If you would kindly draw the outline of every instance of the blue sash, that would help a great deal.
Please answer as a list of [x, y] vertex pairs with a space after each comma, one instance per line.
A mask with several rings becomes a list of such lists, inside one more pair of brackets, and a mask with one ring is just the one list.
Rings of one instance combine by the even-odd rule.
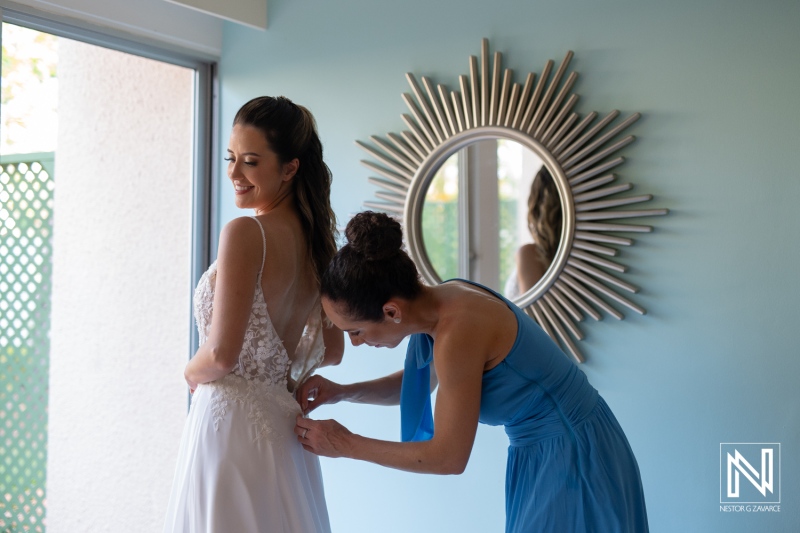
[[430, 363], [433, 357], [433, 339], [425, 334], [415, 334], [410, 337], [407, 349], [400, 395], [401, 423], [401, 440], [405, 442], [410, 441], [422, 441], [431, 439], [434, 433], [430, 388]]

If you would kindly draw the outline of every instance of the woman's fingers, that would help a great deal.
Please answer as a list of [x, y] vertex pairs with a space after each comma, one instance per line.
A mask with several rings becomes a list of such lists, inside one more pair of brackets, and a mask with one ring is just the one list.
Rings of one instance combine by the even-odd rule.
[[[298, 402], [300, 405], [304, 415], [306, 415], [312, 411], [316, 408], [318, 404], [316, 401], [316, 395], [307, 395], [305, 394], [298, 398]], [[317, 389], [312, 389], [315, 391]]]
[[345, 457], [346, 441], [351, 434], [346, 428], [334, 420], [313, 420], [297, 415], [294, 432], [305, 449], [318, 455], [330, 457]]
[[319, 404], [315, 401], [319, 396], [320, 387], [324, 379], [317, 375], [313, 375], [300, 385], [297, 391], [297, 399], [304, 413], [308, 413]]
[[298, 436], [298, 440], [302, 443], [306, 438], [308, 432], [313, 421], [309, 419], [307, 419], [300, 415], [296, 416], [296, 425], [294, 429], [294, 433]]
[[298, 402], [304, 414], [308, 414], [319, 406], [331, 402], [339, 385], [336, 384], [318, 375], [313, 375], [298, 388], [297, 395]]
[[319, 388], [315, 386], [307, 389], [305, 393], [302, 395], [300, 403], [304, 413], [306, 414], [311, 411], [316, 407], [317, 403], [316, 401], [318, 397], [319, 393]]

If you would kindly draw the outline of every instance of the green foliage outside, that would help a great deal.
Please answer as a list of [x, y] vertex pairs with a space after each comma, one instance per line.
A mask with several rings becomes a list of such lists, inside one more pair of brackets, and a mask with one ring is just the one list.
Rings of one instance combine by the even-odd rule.
[[0, 113], [0, 155], [54, 151], [56, 149], [58, 92], [57, 66], [58, 60], [58, 37], [11, 24], [2, 23], [2, 68], [0, 98], [2, 109]]
[[500, 278], [498, 287], [502, 290], [506, 281], [514, 269], [515, 265], [515, 257], [517, 248], [520, 238], [517, 232], [517, 209], [518, 205], [516, 199], [512, 198], [508, 199], [501, 199], [499, 207], [499, 219], [500, 227], [499, 234], [500, 244], [499, 248], [500, 256]]
[[459, 247], [458, 204], [457, 199], [449, 201], [438, 201], [427, 199], [423, 210], [422, 223], [422, 228], [424, 247], [434, 268], [442, 280], [459, 277]]
[[[435, 201], [427, 198], [423, 211], [422, 228], [424, 245], [431, 263], [442, 280], [459, 277], [458, 266], [459, 249], [458, 204], [457, 199], [446, 201]], [[514, 267], [518, 238], [516, 230], [517, 202], [514, 198], [500, 200], [500, 229], [498, 233], [500, 254], [500, 278], [495, 286], [501, 289]]]

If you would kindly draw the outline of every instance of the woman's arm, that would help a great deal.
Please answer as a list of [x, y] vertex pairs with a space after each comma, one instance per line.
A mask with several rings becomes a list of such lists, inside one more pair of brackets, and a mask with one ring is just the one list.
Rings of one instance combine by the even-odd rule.
[[297, 398], [305, 415], [322, 405], [337, 403], [342, 401], [378, 405], [399, 405], [400, 389], [403, 372], [402, 370], [390, 375], [373, 380], [344, 385], [333, 382], [319, 375], [313, 375], [298, 388]]
[[217, 271], [212, 319], [209, 335], [205, 343], [201, 346], [185, 368], [185, 378], [192, 391], [199, 384], [216, 380], [228, 374], [235, 366], [241, 351], [250, 314], [262, 256], [261, 248], [252, 245], [260, 239], [260, 232], [253, 222], [244, 218], [238, 218], [228, 223], [221, 232], [217, 265]]
[[400, 390], [402, 381], [403, 371], [401, 370], [392, 374], [376, 379], [342, 386], [343, 390], [343, 399], [349, 402], [384, 406], [399, 405], [400, 397]]
[[320, 455], [335, 457], [347, 457], [371, 462], [384, 466], [417, 473], [448, 474], [461, 474], [466, 467], [474, 441], [479, 417], [481, 385], [486, 349], [490, 334], [481, 328], [470, 326], [458, 329], [462, 332], [449, 335], [441, 334], [437, 336], [434, 355], [439, 386], [436, 402], [434, 435], [431, 440], [420, 442], [391, 442], [372, 439], [353, 434], [334, 420], [312, 420], [298, 417], [295, 430], [305, 448]]

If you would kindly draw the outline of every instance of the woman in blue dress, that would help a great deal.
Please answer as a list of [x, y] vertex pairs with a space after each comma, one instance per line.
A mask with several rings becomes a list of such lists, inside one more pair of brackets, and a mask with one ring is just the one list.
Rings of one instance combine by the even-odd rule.
[[[412, 472], [439, 474], [461, 474], [467, 465], [479, 422], [504, 426], [510, 441], [506, 479], [506, 533], [555, 532], [641, 533], [649, 531], [639, 468], [624, 433], [607, 405], [583, 374], [524, 312], [495, 292], [466, 280], [452, 280], [433, 287], [423, 286], [411, 258], [402, 250], [402, 230], [396, 221], [385, 215], [367, 211], [356, 215], [345, 229], [348, 242], [336, 255], [324, 275], [321, 290], [323, 307], [328, 318], [350, 336], [352, 344], [392, 348], [410, 335], [404, 370], [373, 381], [343, 385], [313, 375], [297, 392], [305, 414], [322, 404], [343, 401], [401, 406], [402, 442], [381, 441], [353, 434], [336, 421], [298, 417], [295, 432], [306, 449], [323, 456], [352, 458]], [[431, 412], [430, 391], [438, 385], [435, 416]]]

